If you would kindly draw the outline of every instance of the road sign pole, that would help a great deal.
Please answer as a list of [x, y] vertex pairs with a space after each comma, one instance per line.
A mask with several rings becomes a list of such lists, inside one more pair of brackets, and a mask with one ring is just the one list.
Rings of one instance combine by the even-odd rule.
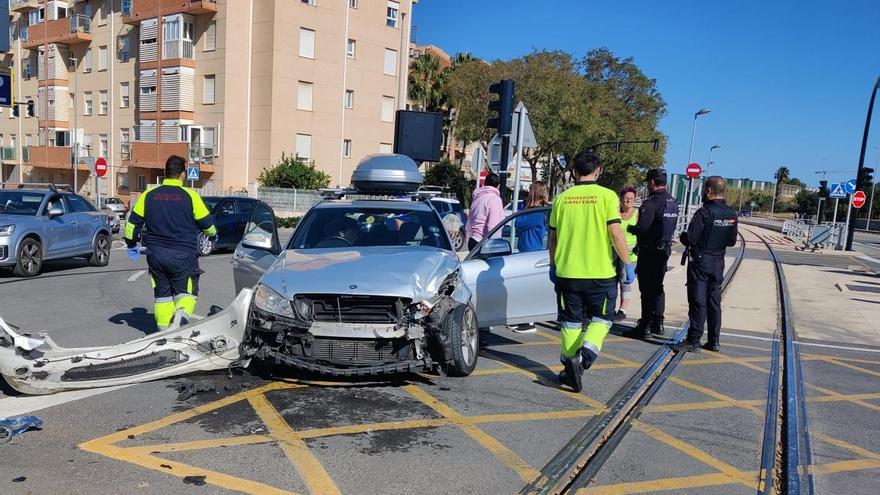
[[849, 198], [847, 210], [846, 222], [845, 223], [846, 227], [845, 228], [845, 232], [849, 231], [850, 220], [851, 212], [853, 204], [853, 195], [850, 195]]
[[872, 209], [874, 198], [874, 194], [876, 190], [876, 184], [872, 184], [872, 189], [869, 201], [869, 205], [867, 221], [866, 230], [870, 230], [871, 219]]
[[833, 219], [833, 223], [836, 227], [837, 214], [838, 208], [839, 198], [835, 198], [834, 211]]
[[523, 148], [523, 138], [527, 111], [524, 105], [520, 102], [518, 117], [518, 124], [516, 146], [516, 151], [517, 155], [516, 162], [516, 168], [515, 172], [513, 199], [511, 212], [516, 213], [518, 209], [518, 204], [520, 188], [521, 174], [521, 167]]

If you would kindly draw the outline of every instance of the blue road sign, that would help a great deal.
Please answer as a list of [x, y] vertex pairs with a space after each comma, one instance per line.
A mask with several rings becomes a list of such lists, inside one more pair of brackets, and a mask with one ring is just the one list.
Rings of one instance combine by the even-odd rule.
[[854, 178], [850, 179], [844, 184], [844, 188], [847, 194], [854, 194], [856, 190], [856, 180], [857, 179]]
[[11, 107], [13, 103], [13, 92], [12, 73], [8, 70], [2, 70], [0, 73], [0, 107]]
[[846, 192], [844, 186], [844, 184], [840, 183], [834, 183], [829, 185], [829, 199], [840, 199], [846, 197]]
[[197, 167], [187, 167], [187, 180], [192, 181], [198, 181], [200, 176], [200, 169]]

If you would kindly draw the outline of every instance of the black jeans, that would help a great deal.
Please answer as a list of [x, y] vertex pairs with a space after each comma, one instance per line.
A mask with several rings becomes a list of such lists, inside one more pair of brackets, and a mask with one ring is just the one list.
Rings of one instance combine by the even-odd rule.
[[718, 345], [721, 325], [721, 289], [723, 280], [724, 264], [724, 255], [704, 253], [689, 261], [687, 275], [687, 291], [689, 307], [689, 319], [688, 342], [699, 343], [703, 333], [703, 326], [708, 323], [708, 343]]
[[664, 282], [668, 260], [671, 253], [670, 247], [667, 245], [663, 250], [656, 247], [640, 247], [637, 262], [637, 276], [641, 298], [641, 317], [643, 323], [655, 322], [663, 323], [665, 308], [665, 299]]

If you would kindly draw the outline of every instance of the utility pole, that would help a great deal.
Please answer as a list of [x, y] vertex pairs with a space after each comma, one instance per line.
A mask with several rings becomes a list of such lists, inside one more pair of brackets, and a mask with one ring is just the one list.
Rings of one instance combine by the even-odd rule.
[[[879, 76], [873, 88], [871, 97], [869, 103], [860, 154], [859, 164], [857, 170], [857, 176], [856, 190], [860, 190], [864, 186], [860, 182], [863, 176], [864, 163], [873, 110], [877, 92], [880, 87], [880, 78]], [[851, 251], [854, 233], [854, 223], [848, 226], [845, 246], [845, 250]]]
[[[702, 115], [710, 113], [710, 110], [706, 108], [702, 108], [694, 114], [694, 120], [692, 128], [692, 137], [691, 139], [688, 160], [686, 167], [690, 165], [692, 159], [693, 149], [695, 137], [697, 118]], [[688, 177], [688, 184], [685, 202], [685, 226], [689, 225], [689, 210], [693, 185], [693, 179]]]
[[[72, 63], [74, 72], [74, 103], [73, 107], [74, 117], [74, 124], [72, 140], [73, 150], [73, 189], [74, 193], [78, 193], [78, 165], [79, 155], [78, 150], [79, 146], [78, 137], [78, 130], [77, 126], [78, 118], [77, 102], [79, 97], [77, 89], [77, 84], [78, 80], [77, 73], [77, 69], [78, 59], [75, 57], [70, 57], [70, 62]], [[48, 146], [48, 135], [46, 137]], [[48, 128], [46, 132], [48, 134]]]

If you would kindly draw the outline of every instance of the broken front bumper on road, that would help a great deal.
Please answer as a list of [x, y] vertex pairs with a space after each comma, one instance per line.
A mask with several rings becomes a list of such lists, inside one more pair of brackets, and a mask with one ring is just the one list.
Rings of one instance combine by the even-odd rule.
[[246, 320], [252, 297], [251, 289], [243, 289], [228, 308], [212, 316], [181, 326], [179, 315], [169, 329], [131, 342], [106, 347], [65, 348], [58, 346], [44, 331], [36, 335], [23, 333], [0, 318], [0, 374], [13, 389], [26, 394], [49, 394], [62, 391], [129, 384], [171, 377], [193, 372], [224, 369], [239, 359], [239, 347], [244, 336]]

